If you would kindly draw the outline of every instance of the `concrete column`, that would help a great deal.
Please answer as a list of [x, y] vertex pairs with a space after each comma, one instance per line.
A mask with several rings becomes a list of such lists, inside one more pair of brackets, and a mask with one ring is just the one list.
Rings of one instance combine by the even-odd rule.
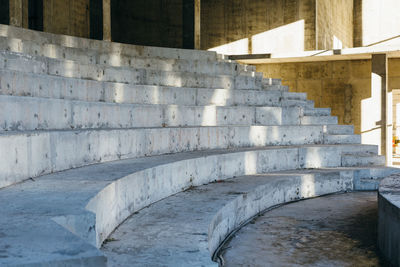
[[111, 26], [111, 0], [103, 0], [103, 40], [110, 41], [112, 41]]
[[201, 48], [201, 0], [195, 0], [194, 7], [194, 44], [194, 48], [200, 50]]
[[11, 26], [22, 27], [23, 25], [23, 0], [10, 0], [9, 3], [9, 14], [10, 24]]
[[22, 0], [22, 27], [25, 28], [29, 28], [29, 0]]
[[388, 62], [386, 54], [373, 54], [371, 61], [371, 67], [372, 71], [371, 76], [371, 89], [372, 93], [377, 95], [379, 100], [377, 107], [378, 110], [372, 111], [371, 112], [380, 112], [380, 121], [376, 122], [377, 129], [381, 130], [380, 131], [380, 154], [386, 156], [387, 165], [392, 165], [392, 116], [391, 112], [392, 108], [388, 106], [392, 105], [388, 89]]

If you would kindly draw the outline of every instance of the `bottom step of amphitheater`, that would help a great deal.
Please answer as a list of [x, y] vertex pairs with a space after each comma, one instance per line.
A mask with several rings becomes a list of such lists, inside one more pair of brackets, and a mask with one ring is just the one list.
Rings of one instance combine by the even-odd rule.
[[364, 151], [369, 146], [349, 145], [305, 145], [301, 146], [282, 146], [220, 150], [199, 151], [123, 160], [93, 165], [42, 176], [0, 190], [0, 266], [105, 266], [118, 262], [123, 266], [217, 266], [216, 255], [221, 245], [233, 232], [264, 211], [283, 203], [335, 193], [362, 190], [376, 190], [381, 179], [400, 170], [370, 164], [361, 157], [357, 167], [352, 167], [355, 159], [349, 160], [349, 151], [357, 151], [368, 158], [372, 156]]

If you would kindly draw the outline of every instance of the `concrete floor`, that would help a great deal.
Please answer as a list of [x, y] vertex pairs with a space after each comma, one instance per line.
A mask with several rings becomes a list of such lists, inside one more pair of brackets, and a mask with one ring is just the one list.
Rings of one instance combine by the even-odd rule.
[[360, 192], [344, 194], [333, 195], [292, 203], [273, 210], [256, 219], [236, 233], [233, 237], [223, 248], [222, 255], [226, 266], [369, 266], [386, 266], [387, 264], [378, 256], [376, 244], [377, 228], [377, 201], [376, 192]]

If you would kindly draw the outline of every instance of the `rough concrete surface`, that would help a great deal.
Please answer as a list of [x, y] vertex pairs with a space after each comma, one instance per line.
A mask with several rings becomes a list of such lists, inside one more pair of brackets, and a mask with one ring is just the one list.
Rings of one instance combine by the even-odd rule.
[[331, 195], [302, 201], [286, 205], [268, 212], [252, 221], [238, 232], [234, 236], [224, 247], [223, 256], [226, 266], [385, 266], [386, 262], [377, 254], [377, 192], [358, 192], [343, 194]]
[[214, 250], [227, 234], [248, 219], [264, 209], [277, 204], [295, 199], [348, 190], [352, 188], [352, 177], [345, 172], [330, 170], [302, 171], [298, 170], [251, 176], [244, 176], [225, 180], [203, 186], [195, 187], [162, 200], [137, 212], [124, 222], [119, 227], [106, 241], [102, 249], [108, 259], [108, 266], [218, 266], [210, 260]]
[[379, 187], [378, 202], [379, 221], [378, 226], [378, 242], [379, 248], [391, 264], [398, 267], [400, 264], [400, 215], [400, 175], [393, 175], [386, 178], [381, 182]]

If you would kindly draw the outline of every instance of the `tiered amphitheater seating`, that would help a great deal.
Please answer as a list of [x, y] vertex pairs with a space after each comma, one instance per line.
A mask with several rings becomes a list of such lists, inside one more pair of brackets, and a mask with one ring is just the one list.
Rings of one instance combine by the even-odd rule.
[[[215, 189], [213, 198], [204, 193], [197, 206], [187, 199], [179, 215], [164, 220], [158, 212], [152, 214], [152, 220], [173, 224], [183, 216], [202, 237], [201, 243], [192, 232], [170, 234], [172, 239], [177, 235], [198, 248], [180, 253], [172, 244], [185, 241], [164, 239], [167, 245], [147, 254], [145, 245], [137, 250], [140, 255], [154, 255], [150, 257], [131, 259], [130, 264], [149, 264], [198, 263], [202, 265], [213, 265], [212, 256], [219, 246], [232, 231], [263, 210], [288, 201], [348, 190], [376, 189], [379, 179], [396, 170], [384, 167], [384, 158], [377, 155], [377, 146], [360, 144], [360, 136], [354, 135], [352, 126], [337, 126], [337, 118], [330, 116], [330, 109], [315, 109], [304, 93], [292, 93], [276, 79], [265, 79], [251, 67], [224, 60], [211, 52], [137, 46], [98, 41], [38, 32], [0, 25], [0, 188], [0, 265], [29, 264], [102, 266], [106, 264], [104, 253], [98, 249], [114, 230], [129, 216], [154, 203], [164, 211], [172, 195], [182, 192], [174, 197], [189, 195], [191, 188], [207, 184], [210, 192]], [[183, 211], [202, 207], [205, 203], [213, 208], [198, 213], [204, 221], [198, 225]], [[148, 228], [138, 229], [150, 244], [160, 237]], [[210, 183], [225, 180], [231, 183]], [[233, 195], [230, 187], [237, 186]]]

